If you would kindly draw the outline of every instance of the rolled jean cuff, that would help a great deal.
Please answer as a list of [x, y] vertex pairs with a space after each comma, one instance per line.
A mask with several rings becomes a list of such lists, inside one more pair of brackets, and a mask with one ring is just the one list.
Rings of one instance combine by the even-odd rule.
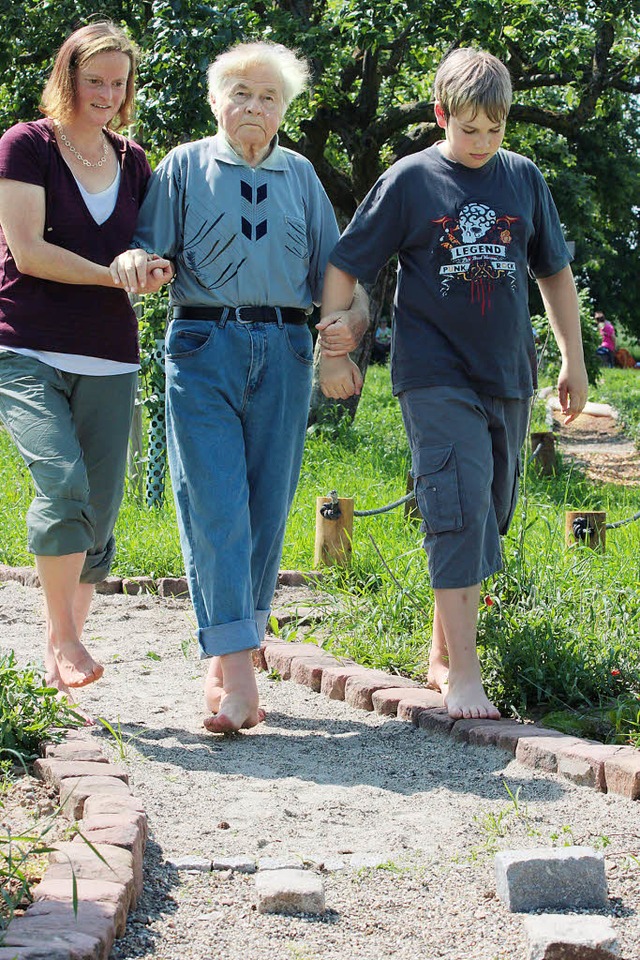
[[95, 529], [95, 512], [86, 502], [62, 498], [52, 499], [36, 496], [27, 511], [28, 545], [30, 552], [37, 556], [60, 556], [86, 552], [94, 545]]
[[197, 636], [201, 659], [209, 658], [213, 656], [221, 656], [232, 653], [260, 648], [260, 638], [256, 621], [252, 620], [240, 620], [198, 629]]
[[258, 635], [261, 643], [264, 639], [271, 612], [269, 608], [268, 610], [255, 610], [255, 617], [258, 630]]

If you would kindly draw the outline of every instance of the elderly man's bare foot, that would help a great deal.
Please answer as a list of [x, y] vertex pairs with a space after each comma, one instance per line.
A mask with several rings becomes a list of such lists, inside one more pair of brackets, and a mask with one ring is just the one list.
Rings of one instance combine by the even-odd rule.
[[219, 711], [216, 715], [204, 719], [204, 726], [209, 732], [225, 734], [251, 728], [264, 721], [266, 712], [241, 694], [230, 694], [223, 696]]
[[93, 659], [82, 643], [78, 640], [64, 641], [56, 643], [54, 639], [50, 639], [51, 647], [61, 682], [65, 685], [72, 688], [82, 687], [96, 681], [101, 678], [104, 672], [104, 667]]
[[206, 709], [213, 714], [217, 714], [220, 708], [221, 701], [224, 694], [222, 665], [220, 657], [212, 657], [210, 663], [208, 673], [204, 685], [204, 696]]
[[500, 719], [500, 712], [487, 697], [481, 683], [473, 682], [462, 682], [455, 684], [450, 680], [444, 691], [444, 703], [450, 717], [454, 719]]

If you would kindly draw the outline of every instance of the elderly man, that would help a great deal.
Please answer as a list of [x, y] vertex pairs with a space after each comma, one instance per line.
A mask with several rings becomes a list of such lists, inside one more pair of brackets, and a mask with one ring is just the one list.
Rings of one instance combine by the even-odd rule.
[[[219, 56], [209, 68], [209, 99], [218, 123], [218, 135], [173, 149], [154, 173], [138, 222], [135, 251], [129, 251], [113, 262], [114, 277], [128, 289], [143, 289], [147, 254], [156, 253], [173, 261], [176, 276], [170, 293], [173, 316], [166, 338], [168, 450], [182, 546], [197, 623], [201, 656], [212, 658], [205, 684], [206, 729], [222, 733], [256, 725], [262, 718], [251, 655], [264, 636], [277, 579], [287, 516], [299, 477], [312, 380], [313, 351], [307, 315], [320, 300], [325, 266], [339, 235], [333, 209], [311, 165], [305, 158], [278, 145], [277, 133], [289, 103], [304, 89], [308, 78], [308, 64], [282, 45], [259, 42], [238, 45]], [[352, 311], [324, 319], [320, 329], [331, 356], [345, 353], [357, 344], [367, 325], [365, 295], [357, 290]]]

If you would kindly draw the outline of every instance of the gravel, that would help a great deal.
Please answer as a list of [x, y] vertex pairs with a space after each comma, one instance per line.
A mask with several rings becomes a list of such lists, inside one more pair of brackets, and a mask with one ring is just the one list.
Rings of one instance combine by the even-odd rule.
[[[130, 915], [126, 936], [114, 945], [112, 960], [344, 960], [348, 958], [415, 960], [525, 960], [526, 948], [522, 915], [510, 914], [496, 897], [493, 862], [496, 851], [568, 843], [604, 849], [610, 908], [600, 914], [611, 917], [625, 958], [640, 957], [640, 823], [638, 803], [606, 795], [524, 768], [501, 750], [471, 746], [327, 699], [297, 684], [258, 677], [268, 720], [251, 731], [229, 737], [209, 736], [202, 727], [201, 665], [192, 642], [193, 614], [185, 601], [117, 595], [97, 598], [86, 631], [91, 652], [106, 665], [105, 678], [80, 693], [79, 703], [96, 717], [105, 717], [120, 734], [119, 743], [103, 730], [95, 732], [108, 752], [128, 765], [134, 793], [145, 802], [151, 832], [145, 860], [145, 889], [137, 910]], [[324, 879], [327, 913], [322, 917], [259, 914], [256, 908], [256, 874], [228, 868], [229, 857], [261, 868], [302, 865]], [[0, 643], [24, 662], [40, 652], [43, 625], [40, 591], [11, 582], [0, 586]], [[184, 857], [214, 859], [222, 869], [189, 872], [170, 864]]]

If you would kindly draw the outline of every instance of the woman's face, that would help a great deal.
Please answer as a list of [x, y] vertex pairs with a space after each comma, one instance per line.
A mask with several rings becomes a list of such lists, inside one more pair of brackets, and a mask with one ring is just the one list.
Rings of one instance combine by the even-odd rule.
[[125, 99], [130, 68], [130, 61], [127, 55], [119, 51], [110, 51], [94, 55], [76, 70], [76, 90], [74, 120], [103, 127], [117, 115]]
[[265, 155], [273, 138], [277, 133], [284, 114], [284, 102], [281, 76], [269, 66], [256, 65], [235, 77], [217, 98], [211, 97], [211, 104], [219, 126], [236, 151], [249, 162]]

